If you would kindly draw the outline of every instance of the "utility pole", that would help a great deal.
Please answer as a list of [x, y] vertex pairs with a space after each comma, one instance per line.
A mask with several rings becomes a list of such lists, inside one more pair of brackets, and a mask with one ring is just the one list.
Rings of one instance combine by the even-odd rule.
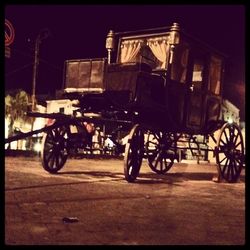
[[40, 44], [42, 40], [47, 38], [49, 36], [49, 32], [47, 29], [43, 29], [45, 30], [40, 31], [36, 39], [35, 44], [35, 53], [34, 57], [33, 72], [32, 89], [32, 111], [35, 111], [36, 105], [35, 97], [36, 93], [36, 84], [39, 61], [39, 56]]
[[40, 39], [40, 33], [36, 39], [35, 46], [35, 47], [34, 65], [33, 66], [33, 73], [32, 90], [32, 111], [35, 111], [36, 104], [35, 101], [35, 95], [36, 85], [37, 73], [37, 69], [39, 62], [39, 48], [41, 40]]

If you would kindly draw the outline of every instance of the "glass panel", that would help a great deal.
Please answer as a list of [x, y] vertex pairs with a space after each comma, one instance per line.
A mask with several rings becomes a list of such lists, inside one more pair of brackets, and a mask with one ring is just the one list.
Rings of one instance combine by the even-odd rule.
[[67, 61], [66, 64], [66, 75], [65, 84], [65, 88], [74, 88], [78, 87], [78, 83], [79, 69], [79, 62], [75, 62]]
[[213, 56], [211, 58], [209, 73], [209, 77], [208, 81], [209, 90], [213, 92], [214, 94], [218, 95], [220, 94], [221, 76], [222, 62], [220, 58]]
[[171, 79], [179, 82], [184, 83], [186, 82], [187, 71], [189, 52], [189, 48], [186, 46], [177, 46], [174, 51], [172, 66], [171, 75]]
[[90, 79], [91, 67], [91, 62], [89, 61], [83, 61], [79, 62], [79, 79], [78, 86], [76, 87], [81, 88], [88, 88], [89, 86]]
[[193, 72], [192, 79], [192, 83], [195, 89], [201, 89], [202, 85], [203, 78], [204, 72], [204, 60], [203, 60], [199, 58], [195, 58], [194, 61]]
[[101, 61], [92, 61], [91, 75], [90, 82], [90, 87], [93, 88], [101, 88], [103, 87], [104, 69], [104, 61], [100, 60]]

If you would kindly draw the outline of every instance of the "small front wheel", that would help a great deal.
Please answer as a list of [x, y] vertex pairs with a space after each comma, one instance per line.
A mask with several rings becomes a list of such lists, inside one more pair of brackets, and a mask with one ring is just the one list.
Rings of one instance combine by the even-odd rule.
[[133, 182], [138, 177], [142, 161], [143, 156], [144, 142], [144, 136], [143, 132], [137, 123], [132, 129], [129, 134], [127, 143], [125, 149], [124, 165], [124, 169], [125, 179], [129, 182]]
[[45, 134], [42, 140], [42, 146], [41, 157], [42, 165], [45, 170], [50, 173], [55, 173], [59, 171], [64, 165], [67, 159], [68, 155], [67, 145], [68, 127], [64, 126], [60, 127], [57, 127], [50, 130]]

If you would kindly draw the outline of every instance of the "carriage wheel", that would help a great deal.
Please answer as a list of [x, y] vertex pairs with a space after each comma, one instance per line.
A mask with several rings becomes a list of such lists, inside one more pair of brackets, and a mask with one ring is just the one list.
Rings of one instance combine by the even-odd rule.
[[68, 156], [67, 144], [67, 140], [68, 128], [65, 126], [61, 126], [63, 127], [58, 127], [51, 130], [47, 132], [44, 136], [42, 140], [42, 144], [41, 159], [43, 168], [47, 171], [51, 173], [55, 173], [61, 169], [64, 165], [66, 161]]
[[124, 170], [125, 178], [128, 182], [132, 182], [136, 179], [139, 174], [140, 169], [142, 161], [143, 155], [144, 135], [138, 124], [136, 124], [132, 129], [129, 134], [128, 139], [125, 149], [124, 166]]
[[177, 142], [174, 136], [175, 135], [171, 133], [167, 133], [159, 132], [157, 133], [151, 133], [148, 135], [148, 139], [145, 145], [147, 155], [148, 159], [148, 164], [151, 169], [158, 174], [163, 174], [167, 172], [172, 166], [174, 162], [175, 154], [176, 142]]
[[219, 175], [228, 182], [236, 182], [240, 175], [244, 161], [244, 151], [243, 138], [240, 129], [236, 124], [225, 123], [221, 129], [218, 140], [217, 145], [215, 149], [216, 161], [218, 165], [219, 169]]

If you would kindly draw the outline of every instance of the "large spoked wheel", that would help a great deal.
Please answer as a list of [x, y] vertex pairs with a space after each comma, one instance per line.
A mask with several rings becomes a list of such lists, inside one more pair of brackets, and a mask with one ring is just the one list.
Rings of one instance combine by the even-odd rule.
[[124, 172], [125, 178], [128, 182], [132, 182], [135, 181], [139, 174], [143, 156], [144, 144], [144, 136], [143, 132], [137, 123], [132, 129], [130, 132], [128, 137], [128, 141], [125, 148], [124, 167]]
[[156, 172], [158, 174], [165, 174], [172, 166], [174, 162], [175, 155], [175, 151], [177, 142], [175, 138], [174, 134], [170, 133], [159, 132], [157, 133], [150, 133], [149, 132], [147, 141], [145, 145], [146, 152], [148, 160], [148, 164], [152, 171]]
[[68, 127], [64, 126], [60, 127], [58, 127], [51, 130], [47, 132], [44, 136], [42, 140], [42, 146], [41, 159], [43, 168], [50, 173], [55, 173], [59, 171], [64, 165], [67, 159], [68, 155], [67, 143], [68, 133]]
[[235, 124], [225, 123], [221, 129], [218, 140], [217, 145], [215, 149], [216, 161], [218, 165], [219, 172], [219, 176], [226, 180], [228, 182], [236, 182], [240, 175], [244, 162], [244, 147], [242, 134], [240, 128]]

